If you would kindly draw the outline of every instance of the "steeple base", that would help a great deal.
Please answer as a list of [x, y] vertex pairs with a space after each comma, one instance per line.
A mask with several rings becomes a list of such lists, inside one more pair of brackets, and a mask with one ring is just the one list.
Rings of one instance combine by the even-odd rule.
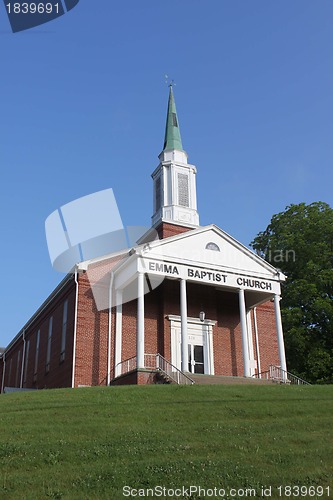
[[177, 205], [162, 206], [159, 211], [155, 213], [152, 219], [152, 226], [155, 227], [160, 222], [190, 226], [190, 228], [194, 228], [199, 226], [199, 217], [197, 212], [195, 209], [191, 209], [187, 207], [184, 207]]
[[195, 227], [190, 228], [192, 227], [178, 225], [173, 223], [161, 222], [154, 228], [157, 232], [160, 239], [164, 239], [170, 237], [195, 229]]

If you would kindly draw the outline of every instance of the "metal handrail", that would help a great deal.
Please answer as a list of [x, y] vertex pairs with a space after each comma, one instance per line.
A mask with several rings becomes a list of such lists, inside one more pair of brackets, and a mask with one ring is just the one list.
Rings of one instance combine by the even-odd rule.
[[[144, 366], [146, 369], [157, 370], [165, 374], [171, 380], [178, 384], [193, 385], [194, 381], [187, 375], [180, 370], [158, 353], [156, 354], [144, 354]], [[113, 378], [118, 377], [124, 375], [129, 372], [137, 369], [137, 357], [133, 356], [117, 364], [113, 371]]]
[[274, 365], [270, 365], [268, 370], [262, 372], [258, 374], [253, 375], [253, 377], [258, 378], [263, 378], [277, 382], [295, 385], [311, 385], [310, 383], [291, 373], [285, 370], [278, 366]]
[[194, 381], [190, 377], [180, 370], [175, 366], [164, 358], [163, 356], [159, 354], [145, 354], [145, 365], [147, 368], [156, 369], [162, 372], [169, 378], [179, 385], [193, 385]]
[[132, 357], [127, 359], [121, 362], [116, 365], [113, 371], [113, 378], [123, 375], [127, 373], [136, 369], [137, 367], [137, 358], [138, 357], [134, 356]]

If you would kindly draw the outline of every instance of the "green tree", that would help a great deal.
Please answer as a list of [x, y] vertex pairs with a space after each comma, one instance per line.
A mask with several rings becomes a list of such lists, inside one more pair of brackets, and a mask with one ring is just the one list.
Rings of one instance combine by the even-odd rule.
[[289, 205], [284, 212], [274, 215], [265, 231], [259, 233], [250, 245], [262, 257], [287, 275], [287, 280], [282, 286], [281, 312], [284, 329], [288, 370], [311, 382], [324, 383], [333, 383], [333, 209], [327, 204], [319, 201], [308, 205], [304, 203]]

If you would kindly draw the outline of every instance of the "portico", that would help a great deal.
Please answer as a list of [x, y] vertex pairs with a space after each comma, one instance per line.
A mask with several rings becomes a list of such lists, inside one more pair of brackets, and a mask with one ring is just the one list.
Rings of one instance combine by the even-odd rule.
[[[130, 300], [136, 300], [136, 312], [135, 353], [137, 369], [145, 369], [145, 355], [148, 351], [146, 337], [145, 304], [150, 292], [154, 290], [157, 295], [164, 281], [173, 282], [173, 288], [178, 287], [178, 304], [164, 304], [166, 326], [164, 335], [168, 335], [169, 352], [163, 352], [170, 363], [183, 372], [212, 374], [229, 374], [223, 372], [223, 364], [219, 358], [219, 350], [225, 347], [218, 346], [220, 325], [217, 313], [211, 318], [205, 310], [197, 311], [195, 316], [188, 311], [188, 304], [191, 299], [190, 285], [200, 285], [201, 293], [205, 296], [208, 289], [220, 296], [219, 292], [237, 304], [238, 325], [242, 355], [242, 372], [237, 371], [239, 376], [251, 377], [259, 372], [262, 365], [259, 346], [261, 333], [257, 319], [257, 310], [263, 303], [274, 304], [274, 328], [278, 350], [279, 364], [286, 371], [286, 364], [279, 304], [280, 296], [280, 282], [285, 278], [271, 266], [217, 227], [213, 225], [195, 229], [174, 237], [143, 244], [135, 249], [129, 259], [113, 270], [114, 277], [113, 282], [115, 288], [111, 294], [117, 298], [115, 328], [115, 378], [121, 374], [120, 365], [125, 359], [122, 350], [122, 328], [123, 309]], [[217, 311], [225, 309], [223, 299], [217, 299]], [[195, 262], [192, 260], [189, 248], [196, 248]], [[206, 246], [213, 242], [219, 250], [212, 250]], [[156, 331], [154, 335], [159, 336], [162, 332]]]

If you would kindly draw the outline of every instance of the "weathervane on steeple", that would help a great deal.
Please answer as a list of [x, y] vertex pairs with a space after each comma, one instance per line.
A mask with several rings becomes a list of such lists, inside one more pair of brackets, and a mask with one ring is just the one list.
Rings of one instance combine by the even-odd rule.
[[176, 86], [175, 80], [174, 79], [170, 79], [168, 75], [166, 73], [165, 76], [165, 83], [170, 87]]

